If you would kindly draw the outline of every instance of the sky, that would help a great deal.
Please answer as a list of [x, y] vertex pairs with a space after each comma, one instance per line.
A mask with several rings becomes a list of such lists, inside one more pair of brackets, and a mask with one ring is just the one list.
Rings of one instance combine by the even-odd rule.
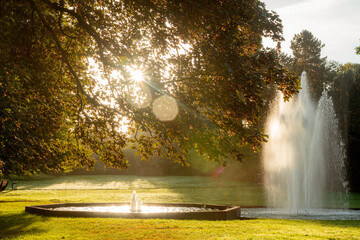
[[[360, 0], [260, 0], [266, 4], [266, 9], [273, 10], [279, 15], [282, 20], [283, 26], [283, 35], [285, 40], [282, 44], [282, 51], [291, 55], [290, 42], [294, 35], [299, 33], [304, 29], [308, 30], [326, 46], [322, 50], [322, 57], [327, 57], [328, 60], [333, 60], [344, 64], [349, 62], [356, 63], [360, 63], [360, 55], [356, 55], [355, 51], [355, 47], [360, 46]], [[276, 47], [275, 43], [268, 39], [264, 39], [264, 45], [270, 47]]]

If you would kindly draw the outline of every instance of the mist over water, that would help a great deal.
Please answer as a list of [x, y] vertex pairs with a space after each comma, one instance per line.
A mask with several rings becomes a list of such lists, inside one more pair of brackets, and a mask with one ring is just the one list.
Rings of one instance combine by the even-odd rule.
[[307, 83], [306, 73], [304, 71], [300, 79], [302, 88], [297, 96], [293, 97], [289, 102], [284, 102], [281, 94], [278, 95], [273, 105], [266, 124], [266, 132], [269, 136], [269, 142], [264, 145], [263, 157], [264, 177], [264, 182], [267, 195], [267, 205], [273, 207], [286, 208], [290, 213], [305, 211], [316, 208], [329, 207], [347, 207], [347, 189], [345, 160], [344, 145], [341, 141], [341, 136], [331, 97], [324, 91], [318, 103], [314, 103], [310, 98]]

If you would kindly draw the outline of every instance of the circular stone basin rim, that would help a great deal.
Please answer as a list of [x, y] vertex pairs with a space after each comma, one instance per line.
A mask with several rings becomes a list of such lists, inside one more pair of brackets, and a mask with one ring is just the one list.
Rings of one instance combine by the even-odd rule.
[[53, 210], [57, 208], [78, 207], [109, 207], [129, 205], [129, 203], [118, 203], [72, 203], [50, 204], [44, 205], [26, 206], [25, 211], [29, 213], [48, 216], [63, 217], [90, 217], [113, 218], [131, 218], [148, 219], [152, 218], [169, 219], [183, 219], [206, 220], [230, 220], [239, 219], [241, 215], [241, 211], [239, 206], [216, 205], [210, 204], [195, 204], [173, 203], [146, 203], [141, 205], [145, 207], [148, 206], [190, 208], [205, 208], [210, 210], [189, 212], [143, 212], [139, 211], [131, 212], [106, 212], [84, 211], [60, 210]]

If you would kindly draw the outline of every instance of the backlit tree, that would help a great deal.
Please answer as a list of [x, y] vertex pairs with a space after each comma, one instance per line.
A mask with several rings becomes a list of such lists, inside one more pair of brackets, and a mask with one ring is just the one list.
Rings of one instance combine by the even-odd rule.
[[[130, 144], [146, 159], [155, 154], [186, 164], [186, 154], [192, 149], [216, 161], [229, 156], [242, 160], [240, 146], [248, 146], [256, 149], [266, 138], [261, 127], [260, 110], [264, 104], [263, 93], [272, 84], [276, 84], [287, 98], [298, 90], [297, 78], [280, 66], [275, 51], [262, 49], [262, 37], [267, 36], [276, 41], [281, 41], [281, 21], [277, 15], [266, 10], [262, 2], [255, 0], [242, 1], [234, 0], [216, 1], [114, 0], [83, 1], [71, 0], [9, 0], [0, 2], [0, 49], [1, 53], [0, 88], [0, 167], [5, 174], [14, 173], [58, 172], [77, 166], [93, 166], [93, 160], [88, 157], [92, 151], [101, 154], [101, 160], [116, 167], [125, 168], [129, 165], [121, 149]], [[119, 130], [127, 123], [126, 132]]]
[[315, 100], [319, 99], [323, 90], [323, 85], [325, 81], [325, 71], [326, 57], [321, 58], [321, 50], [325, 45], [318, 39], [308, 30], [304, 30], [298, 34], [295, 34], [291, 42], [290, 49], [291, 47], [294, 56], [292, 64], [292, 70], [299, 76], [301, 75], [302, 71], [306, 71], [309, 80], [310, 90]]

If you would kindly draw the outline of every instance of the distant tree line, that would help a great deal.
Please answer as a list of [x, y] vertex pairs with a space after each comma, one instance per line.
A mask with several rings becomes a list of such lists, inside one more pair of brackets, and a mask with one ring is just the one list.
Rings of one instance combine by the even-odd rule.
[[127, 169], [117, 169], [103, 163], [99, 160], [99, 156], [95, 154], [91, 156], [96, 160], [93, 169], [83, 168], [78, 168], [66, 174], [73, 175], [126, 175], [149, 176], [207, 176], [216, 178], [227, 179], [242, 181], [258, 181], [259, 168], [261, 169], [260, 153], [255, 153], [250, 149], [242, 149], [245, 155], [245, 159], [242, 163], [233, 159], [227, 159], [226, 167], [221, 164], [208, 160], [202, 156], [198, 155], [194, 150], [190, 152], [187, 158], [188, 165], [187, 166], [174, 162], [164, 158], [160, 158], [156, 156], [152, 156], [150, 160], [143, 160], [137, 155], [135, 150], [129, 148], [125, 148], [124, 153], [130, 164]]

